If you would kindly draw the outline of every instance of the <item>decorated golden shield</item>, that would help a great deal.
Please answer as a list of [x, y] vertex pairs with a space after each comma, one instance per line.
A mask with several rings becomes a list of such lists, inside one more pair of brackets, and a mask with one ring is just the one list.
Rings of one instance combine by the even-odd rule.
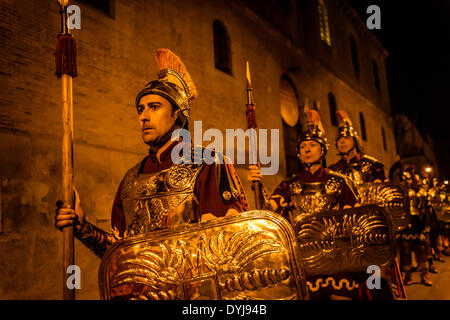
[[398, 185], [388, 182], [383, 183], [364, 183], [356, 186], [359, 196], [361, 204], [365, 205], [368, 204], [375, 204], [385, 209], [386, 212], [391, 216], [395, 232], [396, 231], [400, 231], [404, 229], [408, 226], [410, 213], [409, 212], [409, 206], [407, 193]]
[[301, 215], [297, 216], [294, 222], [294, 229], [297, 237], [302, 265], [307, 276], [336, 274], [342, 272], [366, 272], [368, 266], [375, 265], [383, 267], [391, 264], [395, 256], [394, 238], [391, 219], [384, 209], [376, 205], [368, 205], [349, 209], [326, 211], [318, 213]]
[[307, 294], [297, 253], [297, 246], [292, 228], [287, 221], [278, 215], [267, 211], [249, 211], [237, 215], [172, 229], [168, 229], [123, 239], [112, 245], [105, 254], [101, 262], [99, 273], [99, 286], [102, 299], [196, 300], [277, 299], [305, 299]]

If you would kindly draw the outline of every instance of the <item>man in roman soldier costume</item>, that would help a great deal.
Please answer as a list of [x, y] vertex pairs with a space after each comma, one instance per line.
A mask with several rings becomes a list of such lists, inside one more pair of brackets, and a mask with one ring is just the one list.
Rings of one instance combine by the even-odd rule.
[[[356, 192], [346, 176], [325, 168], [323, 164], [328, 148], [327, 142], [318, 112], [314, 110], [306, 110], [307, 130], [302, 133], [298, 140], [298, 156], [302, 164], [302, 169], [296, 174], [286, 180], [282, 181], [270, 196], [264, 191], [265, 207], [280, 214], [293, 224], [301, 217], [335, 209], [352, 208], [357, 202]], [[367, 299], [370, 295], [365, 284], [367, 273], [342, 273], [327, 275], [306, 276], [311, 299]], [[248, 177], [249, 182], [262, 181], [259, 166], [250, 166]]]
[[442, 262], [446, 262], [440, 257], [444, 249], [443, 246], [445, 234], [445, 219], [442, 219], [443, 214], [446, 214], [442, 211], [445, 210], [445, 195], [442, 191], [441, 185], [436, 177], [432, 179], [432, 185], [428, 191], [429, 195], [429, 202], [431, 206], [432, 212], [432, 220], [430, 232], [430, 243], [433, 251], [432, 254], [433, 260]]
[[174, 164], [171, 154], [175, 147], [191, 151], [192, 160], [199, 150], [180, 138], [173, 140], [172, 135], [176, 129], [187, 128], [190, 116], [191, 102], [197, 95], [195, 86], [182, 61], [174, 53], [167, 49], [158, 49], [155, 54], [159, 70], [157, 79], [150, 82], [138, 93], [135, 103], [143, 141], [149, 146], [149, 154], [126, 173], [119, 186], [113, 204], [111, 218], [113, 232], [109, 233], [98, 228], [87, 221], [77, 195], [74, 210], [67, 204], [57, 203], [55, 226], [60, 229], [74, 225], [76, 237], [93, 251], [97, 256], [102, 257], [109, 246], [118, 239], [215, 218], [237, 213], [248, 209], [244, 192], [233, 166], [226, 161], [217, 161], [209, 165], [199, 156], [200, 161], [191, 161], [190, 164]]
[[421, 281], [423, 285], [432, 286], [428, 273], [428, 269], [426, 265], [428, 256], [429, 238], [428, 212], [427, 195], [424, 190], [420, 191], [420, 178], [415, 174], [413, 169], [410, 167], [405, 169], [402, 175], [402, 182], [408, 191], [408, 195], [410, 210], [410, 216], [409, 225], [403, 230], [398, 232], [397, 236], [400, 240], [399, 246], [400, 252], [400, 262], [401, 268], [405, 273], [405, 277], [404, 281], [405, 285], [412, 285], [411, 271], [412, 267], [412, 252], [414, 251], [419, 266]]
[[335, 163], [329, 166], [329, 169], [349, 176], [357, 185], [365, 182], [382, 182], [386, 179], [384, 171], [384, 167], [382, 163], [373, 157], [363, 154], [361, 148], [361, 144], [359, 140], [357, 132], [353, 127], [351, 120], [346, 112], [340, 110], [336, 112], [338, 120], [339, 133], [336, 142], [338, 154], [342, 158]]
[[450, 248], [449, 244], [450, 240], [450, 200], [449, 195], [447, 191], [447, 181], [440, 184], [439, 189], [441, 214], [439, 218], [443, 224], [443, 229], [441, 237], [442, 241], [442, 254], [446, 256], [450, 256]]
[[105, 232], [87, 221], [77, 194], [74, 210], [67, 204], [57, 203], [56, 227], [60, 229], [75, 225], [75, 236], [102, 259], [99, 271], [99, 287], [101, 299], [175, 300], [234, 299], [302, 299], [307, 296], [295, 249], [292, 244], [295, 240], [287, 222], [274, 213], [259, 211], [249, 211], [243, 189], [233, 165], [222, 155], [211, 150], [192, 145], [187, 131], [174, 131], [182, 128], [187, 129], [192, 99], [197, 95], [195, 87], [181, 60], [168, 49], [157, 49], [156, 55], [159, 71], [157, 79], [148, 83], [138, 94], [135, 102], [143, 140], [149, 147], [149, 155], [126, 172], [119, 186], [114, 200], [111, 217], [113, 232]]
[[420, 182], [420, 188], [418, 193], [421, 198], [421, 202], [423, 203], [423, 209], [426, 213], [426, 220], [425, 218], [426, 228], [430, 230], [427, 236], [427, 250], [428, 270], [433, 273], [437, 273], [438, 271], [433, 262], [433, 254], [437, 254], [439, 252], [438, 247], [438, 240], [440, 233], [440, 224], [437, 218], [436, 213], [436, 209], [433, 205], [434, 198], [437, 196], [434, 192], [434, 190], [431, 186], [431, 183], [428, 177], [422, 176]]
[[[336, 148], [341, 159], [328, 167], [330, 169], [345, 175], [352, 179], [358, 191], [359, 200], [364, 204], [368, 200], [371, 202], [375, 199], [366, 199], [366, 194], [373, 194], [370, 192], [365, 192], [364, 189], [368, 187], [370, 183], [381, 183], [386, 181], [384, 166], [381, 162], [373, 157], [363, 154], [361, 144], [359, 140], [357, 131], [353, 127], [352, 123], [348, 115], [345, 111], [339, 110], [336, 113], [338, 120], [338, 136], [336, 140]], [[403, 285], [400, 278], [400, 270], [395, 264], [388, 273], [387, 269], [382, 277], [383, 283], [382, 287], [386, 287], [388, 283], [394, 282], [398, 290], [394, 290], [399, 297], [404, 297], [403, 291]], [[386, 291], [381, 294], [385, 298], [391, 294]], [[365, 183], [365, 187], [361, 186]], [[381, 293], [379, 290], [377, 293]]]

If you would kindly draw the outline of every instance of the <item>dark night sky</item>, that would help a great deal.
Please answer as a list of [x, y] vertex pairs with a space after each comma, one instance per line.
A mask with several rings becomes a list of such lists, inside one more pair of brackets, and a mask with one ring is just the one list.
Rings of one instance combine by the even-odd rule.
[[378, 5], [381, 10], [381, 30], [374, 30], [375, 34], [389, 52], [386, 64], [391, 101], [392, 113], [405, 113], [422, 133], [428, 133], [434, 141], [441, 177], [450, 178], [450, 169], [447, 165], [450, 161], [450, 101], [450, 55], [448, 51], [450, 36], [450, 0], [413, 1], [387, 0], [347, 0], [359, 13], [365, 22], [369, 16], [366, 12], [367, 7], [372, 4]]

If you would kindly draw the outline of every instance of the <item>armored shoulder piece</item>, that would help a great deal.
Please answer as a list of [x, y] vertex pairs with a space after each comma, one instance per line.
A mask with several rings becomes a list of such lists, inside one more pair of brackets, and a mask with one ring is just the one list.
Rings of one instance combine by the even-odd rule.
[[384, 165], [379, 160], [371, 156], [365, 155], [363, 155], [362, 160], [363, 161], [373, 164], [377, 164]]
[[326, 186], [328, 187], [332, 186], [337, 189], [343, 184], [347, 181], [347, 177], [344, 175], [335, 171], [329, 170], [328, 175], [327, 181], [326, 182]]
[[225, 203], [232, 203], [237, 200], [243, 207], [243, 209], [247, 210], [248, 204], [247, 205], [244, 189], [241, 183], [237, 173], [232, 164], [225, 156], [219, 153], [215, 153], [215, 164], [216, 176], [217, 188], [219, 192], [220, 196]]
[[288, 185], [300, 179], [298, 177], [296, 174], [292, 174], [290, 177], [285, 179], [280, 182], [283, 183], [284, 183]]
[[288, 188], [289, 192], [292, 194], [297, 194], [301, 192], [303, 188], [302, 189], [302, 185], [297, 175], [293, 174], [292, 176], [286, 179], [282, 180], [281, 184], [285, 184]]
[[359, 199], [358, 193], [356, 188], [354, 185], [353, 181], [345, 175], [332, 170], [328, 170], [328, 176], [326, 185], [327, 187], [327, 191], [330, 187], [331, 190], [336, 190], [342, 186], [340, 185], [346, 184], [352, 192], [356, 199]]

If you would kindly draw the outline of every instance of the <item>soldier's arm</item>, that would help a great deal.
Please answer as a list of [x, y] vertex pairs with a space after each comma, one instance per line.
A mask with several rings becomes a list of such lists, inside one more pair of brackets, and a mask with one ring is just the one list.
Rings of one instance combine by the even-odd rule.
[[284, 181], [278, 186], [270, 196], [265, 189], [262, 183], [262, 179], [260, 167], [255, 165], [249, 165], [248, 180], [251, 184], [253, 189], [253, 183], [257, 182], [261, 183], [261, 198], [264, 202], [263, 205], [263, 209], [264, 209], [276, 212], [280, 214], [283, 214], [284, 209], [288, 206], [289, 200], [287, 189], [287, 185]]
[[245, 194], [238, 177], [232, 165], [227, 163], [216, 163], [214, 164], [205, 164], [197, 179], [195, 190], [195, 195], [198, 201], [198, 210], [197, 214], [202, 221], [222, 217], [228, 215], [233, 215], [248, 210]]
[[74, 236], [84, 244], [99, 257], [101, 258], [109, 246], [117, 240], [116, 236], [101, 229], [86, 220], [86, 215], [81, 205], [78, 193], [75, 191], [75, 209], [70, 208], [70, 205], [65, 204], [60, 201], [57, 204], [55, 220], [55, 225], [60, 231], [66, 227], [74, 226]]
[[119, 239], [112, 233], [108, 233], [105, 231], [88, 222], [87, 221], [81, 230], [75, 234], [76, 238], [78, 239], [96, 255], [100, 258], [102, 258], [107, 249], [115, 242]]
[[287, 219], [289, 219], [289, 214], [286, 209], [287, 209], [288, 205], [290, 202], [290, 198], [289, 196], [287, 183], [283, 181], [277, 187], [272, 194], [269, 199], [270, 207], [271, 205], [271, 210], [276, 212], [281, 215]]

